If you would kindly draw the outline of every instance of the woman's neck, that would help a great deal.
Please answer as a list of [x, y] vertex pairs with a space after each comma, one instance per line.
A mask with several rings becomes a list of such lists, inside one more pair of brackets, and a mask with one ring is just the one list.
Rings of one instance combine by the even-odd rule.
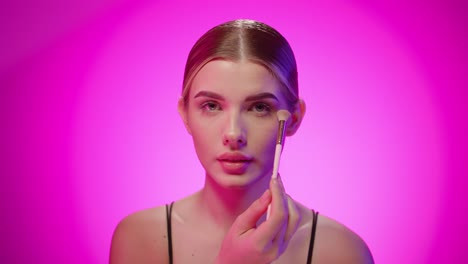
[[203, 189], [201, 190], [199, 198], [200, 213], [207, 217], [211, 223], [227, 231], [238, 216], [244, 212], [256, 199], [258, 199], [269, 186], [270, 178], [268, 177], [262, 177], [257, 181], [250, 184], [249, 186], [228, 188], [221, 186], [216, 182], [210, 176], [206, 176], [205, 185]]

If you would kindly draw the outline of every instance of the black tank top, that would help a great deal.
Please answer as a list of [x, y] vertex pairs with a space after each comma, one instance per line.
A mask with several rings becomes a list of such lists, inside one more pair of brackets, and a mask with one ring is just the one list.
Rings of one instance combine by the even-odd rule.
[[[166, 204], [166, 218], [167, 222], [168, 244], [168, 248], [169, 260], [170, 264], [173, 264], [173, 259], [172, 240], [172, 236], [171, 217], [173, 202], [169, 205]], [[306, 264], [310, 264], [311, 263], [315, 237], [317, 223], [318, 213], [313, 210], [312, 209], [313, 216], [310, 240], [309, 244], [308, 255]]]

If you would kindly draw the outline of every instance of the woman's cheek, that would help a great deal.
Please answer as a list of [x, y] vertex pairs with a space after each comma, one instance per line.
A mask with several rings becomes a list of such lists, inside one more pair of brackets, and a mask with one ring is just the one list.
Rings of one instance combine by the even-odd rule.
[[272, 157], [273, 158], [275, 150], [276, 145], [277, 133], [277, 125], [275, 124], [268, 124], [268, 126], [259, 127], [256, 129], [257, 133], [257, 138], [256, 140], [259, 144], [259, 148], [267, 155]]

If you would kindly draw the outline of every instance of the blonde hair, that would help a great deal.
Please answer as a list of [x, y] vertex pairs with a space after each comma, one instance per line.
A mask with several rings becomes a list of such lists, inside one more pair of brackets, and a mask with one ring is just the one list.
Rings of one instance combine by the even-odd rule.
[[257, 21], [244, 19], [240, 19], [221, 24], [211, 29], [207, 32], [195, 43], [190, 52], [186, 63], [183, 82], [182, 96], [187, 104], [190, 86], [195, 76], [202, 67], [210, 61], [218, 59], [225, 59], [234, 61], [247, 60], [261, 64], [269, 70], [285, 88], [284, 95], [291, 107], [297, 103], [299, 99], [298, 88], [298, 80], [297, 67], [293, 51], [285, 38], [275, 29], [263, 23]]

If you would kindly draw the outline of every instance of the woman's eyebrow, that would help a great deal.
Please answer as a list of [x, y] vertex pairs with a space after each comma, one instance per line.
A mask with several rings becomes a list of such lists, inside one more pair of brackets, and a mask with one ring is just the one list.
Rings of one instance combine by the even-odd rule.
[[[275, 95], [271, 93], [265, 92], [266, 93], [261, 93], [253, 95], [246, 97], [245, 101], [256, 101], [264, 99], [269, 99], [267, 98], [273, 99], [277, 101], [279, 101], [279, 100]], [[225, 100], [223, 96], [219, 94], [213, 92], [207, 91], [199, 91], [194, 97], [194, 98], [203, 97], [207, 97], [218, 100], [222, 101]]]
[[258, 100], [270, 98], [275, 100], [278, 101], [279, 101], [277, 97], [274, 94], [266, 92], [264, 93], [260, 93], [255, 95], [249, 96], [244, 100], [247, 101], [256, 101]]
[[207, 97], [219, 100], [224, 100], [224, 97], [216, 93], [208, 91], [199, 91], [194, 97], [194, 98], [203, 97]]

